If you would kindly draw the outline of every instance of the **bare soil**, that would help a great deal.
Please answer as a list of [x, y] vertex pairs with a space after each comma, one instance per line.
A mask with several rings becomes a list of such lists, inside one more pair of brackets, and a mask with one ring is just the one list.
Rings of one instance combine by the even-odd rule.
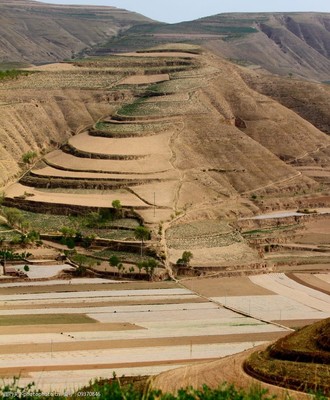
[[206, 297], [213, 297], [236, 296], [247, 296], [270, 295], [275, 293], [261, 287], [251, 282], [248, 277], [224, 277], [218, 278], [205, 278], [183, 279], [180, 282], [183, 286]]
[[[83, 332], [110, 331], [119, 331], [132, 330], [145, 329], [137, 325], [129, 323], [94, 323], [92, 324], [64, 324], [64, 326], [54, 325], [42, 325], [42, 324], [35, 326], [31, 325], [27, 325], [21, 326], [22, 325], [10, 326], [1, 326], [0, 335], [13, 335], [20, 334], [24, 331], [25, 334], [48, 333], [75, 332]], [[30, 347], [28, 347], [26, 352], [30, 352]], [[15, 353], [15, 348], [13, 348], [11, 352]], [[6, 351], [4, 347], [0, 352]]]

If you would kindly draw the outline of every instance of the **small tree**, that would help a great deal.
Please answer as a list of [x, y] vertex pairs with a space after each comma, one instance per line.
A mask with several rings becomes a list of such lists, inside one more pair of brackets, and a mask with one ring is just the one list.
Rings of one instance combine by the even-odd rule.
[[113, 200], [112, 203], [112, 207], [114, 208], [115, 212], [115, 218], [122, 218], [122, 206], [120, 200]]
[[149, 278], [149, 280], [153, 276], [155, 268], [157, 267], [157, 263], [155, 259], [151, 258], [147, 259], [149, 260], [142, 261], [137, 264], [137, 266], [141, 274], [141, 270], [144, 269]]
[[24, 269], [25, 272], [28, 272], [30, 269], [28, 265], [24, 265], [23, 269]]
[[31, 164], [37, 157], [37, 153], [34, 151], [28, 151], [22, 155], [22, 160], [24, 164]]
[[142, 226], [137, 226], [139, 227], [135, 228], [134, 235], [136, 239], [141, 240], [141, 258], [143, 254], [143, 245], [145, 240], [149, 240], [151, 236], [151, 233], [146, 227]]
[[115, 267], [116, 267], [120, 264], [120, 260], [118, 256], [114, 255], [109, 258], [109, 262], [110, 266]]
[[188, 266], [190, 262], [193, 257], [193, 254], [189, 251], [184, 251], [182, 254], [181, 258], [178, 259], [176, 263], [177, 265], [181, 265], [186, 267]]

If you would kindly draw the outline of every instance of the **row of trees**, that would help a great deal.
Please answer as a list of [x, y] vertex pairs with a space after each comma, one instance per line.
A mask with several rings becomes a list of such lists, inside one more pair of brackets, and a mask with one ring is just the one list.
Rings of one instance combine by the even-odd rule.
[[[147, 275], [148, 275], [150, 279], [154, 274], [154, 272], [157, 266], [157, 262], [154, 258], [150, 258], [146, 260], [143, 260], [137, 263], [137, 267], [139, 271], [140, 275], [142, 272], [143, 269]], [[110, 257], [109, 261], [109, 265], [113, 267], [118, 269], [119, 273], [123, 273], [127, 272], [126, 269], [118, 256], [114, 255]], [[128, 272], [132, 273], [136, 270], [135, 269], [132, 265], [128, 270]]]

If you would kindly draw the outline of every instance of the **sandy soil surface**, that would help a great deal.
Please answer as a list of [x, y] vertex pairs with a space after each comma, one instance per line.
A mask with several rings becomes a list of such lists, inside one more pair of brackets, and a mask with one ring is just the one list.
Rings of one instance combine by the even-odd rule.
[[128, 84], [126, 85], [135, 84], [139, 85], [142, 84], [148, 84], [160, 82], [164, 81], [168, 81], [170, 78], [168, 74], [158, 74], [156, 75], [136, 75], [127, 77], [120, 81], [119, 82], [118, 84]]
[[183, 279], [180, 282], [183, 286], [206, 297], [231, 296], [247, 296], [270, 295], [275, 293], [258, 285], [253, 283], [248, 277], [224, 277], [218, 278], [205, 278]]
[[171, 156], [171, 152], [168, 145], [171, 134], [169, 133], [162, 133], [155, 136], [124, 138], [116, 139], [118, 138], [107, 138], [90, 136], [88, 133], [84, 133], [74, 136], [69, 139], [69, 143], [76, 149], [90, 153], [116, 155], [147, 155], [151, 154], [156, 155], [163, 154], [168, 155], [169, 159]]
[[328, 282], [326, 283], [330, 283], [330, 273], [326, 274], [317, 274], [317, 277], [323, 281]]

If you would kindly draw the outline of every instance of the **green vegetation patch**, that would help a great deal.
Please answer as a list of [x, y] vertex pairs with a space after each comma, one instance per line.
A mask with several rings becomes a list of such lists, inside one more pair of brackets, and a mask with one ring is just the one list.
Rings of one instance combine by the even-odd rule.
[[30, 72], [21, 70], [11, 69], [9, 70], [0, 70], [0, 81], [5, 80], [16, 79], [21, 76], [27, 76], [33, 72]]
[[148, 261], [151, 257], [146, 255], [141, 256], [141, 254], [122, 251], [117, 251], [109, 249], [104, 249], [104, 250], [93, 252], [93, 256], [102, 258], [106, 259], [110, 259], [111, 257], [115, 256], [119, 257], [121, 261], [125, 262], [134, 263], [138, 263], [142, 261]]
[[[20, 220], [20, 224], [26, 228], [31, 229], [41, 234], [59, 234], [69, 226], [72, 230], [72, 237], [76, 235], [85, 238], [91, 238], [96, 237], [115, 240], [134, 240], [134, 231], [139, 224], [138, 220], [134, 218], [124, 217], [117, 218], [110, 205], [108, 210], [103, 210], [99, 213], [92, 213], [85, 215], [74, 216], [37, 213], [28, 211], [18, 210]], [[10, 240], [21, 237], [15, 230], [8, 232], [2, 232], [0, 227], [0, 238], [3, 240]], [[12, 208], [2, 207], [3, 214]], [[8, 226], [4, 224], [3, 227], [5, 228]], [[72, 193], [76, 193], [73, 189]]]
[[36, 325], [67, 324], [83, 324], [96, 323], [97, 321], [83, 314], [49, 314], [39, 315], [34, 314], [30, 315], [16, 315], [0, 316], [0, 326], [9, 326], [32, 325]]
[[98, 131], [103, 132], [107, 134], [115, 136], [136, 135], [146, 135], [152, 133], [156, 133], [172, 128], [173, 124], [169, 122], [155, 123], [157, 122], [151, 123], [116, 123], [103, 121], [95, 124], [95, 134], [98, 134]]
[[242, 235], [245, 236], [254, 236], [254, 235], [258, 236], [263, 235], [267, 235], [271, 234], [275, 232], [282, 231], [288, 231], [295, 230], [301, 227], [302, 226], [298, 224], [294, 224], [292, 225], [274, 226], [274, 227], [262, 229], [255, 229], [247, 231], [242, 232]]

